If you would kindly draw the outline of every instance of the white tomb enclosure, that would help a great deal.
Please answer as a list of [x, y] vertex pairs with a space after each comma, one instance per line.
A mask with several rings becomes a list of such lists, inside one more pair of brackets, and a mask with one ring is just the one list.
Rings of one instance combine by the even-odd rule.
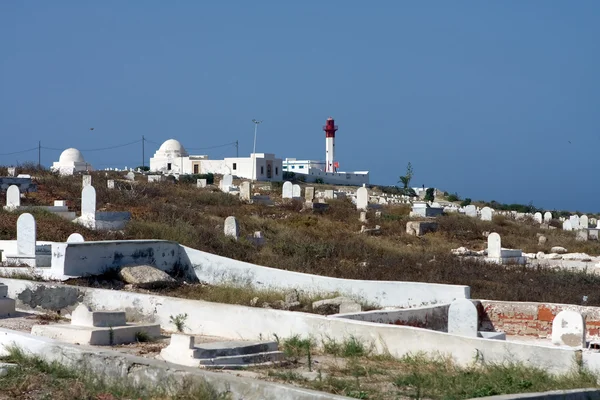
[[237, 368], [250, 365], [266, 365], [283, 360], [284, 356], [282, 352], [278, 350], [278, 345], [276, 341], [265, 342], [261, 341], [255, 342], [235, 341], [204, 343], [196, 346], [193, 336], [182, 334], [171, 334], [170, 343], [166, 348], [162, 349], [160, 355], [163, 360], [176, 364], [192, 367], [225, 369], [232, 368]]
[[552, 332], [551, 339], [553, 344], [560, 346], [566, 346], [580, 348], [586, 348], [586, 326], [584, 317], [579, 312], [570, 310], [563, 310], [557, 314], [552, 323]]
[[493, 232], [489, 234], [488, 238], [487, 261], [493, 262], [501, 264], [525, 264], [527, 260], [522, 254], [522, 250], [516, 249], [505, 249], [501, 247], [501, 239], [498, 233]]
[[229, 174], [238, 178], [262, 181], [282, 181], [283, 173], [282, 160], [271, 153], [253, 153], [248, 157], [233, 157], [220, 160], [212, 160], [206, 155], [190, 155], [176, 139], [169, 139], [163, 143], [150, 160], [150, 171], [165, 174], [217, 174], [222, 175]]
[[131, 218], [131, 212], [96, 212], [96, 193], [95, 188], [91, 185], [83, 187], [81, 201], [81, 216], [75, 219], [74, 222], [93, 230], [119, 230], [125, 228], [125, 227]]
[[136, 342], [136, 337], [139, 333], [143, 333], [150, 338], [155, 338], [160, 336], [160, 324], [134, 324], [126, 322], [126, 313], [117, 311], [91, 311], [85, 304], [80, 304], [73, 312], [71, 316], [71, 324], [33, 325], [31, 335], [43, 336], [69, 343], [76, 343], [84, 345], [116, 345]]
[[57, 172], [61, 175], [72, 175], [76, 173], [89, 171], [93, 170], [91, 165], [86, 162], [83, 157], [80, 151], [74, 148], [68, 148], [62, 152], [59, 158], [59, 161], [53, 163], [50, 169], [53, 171]]

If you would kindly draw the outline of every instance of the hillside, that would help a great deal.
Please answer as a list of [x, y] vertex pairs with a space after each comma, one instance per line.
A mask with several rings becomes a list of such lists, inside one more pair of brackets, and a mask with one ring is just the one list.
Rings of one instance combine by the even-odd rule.
[[[600, 282], [600, 277], [582, 272], [578, 273], [539, 267], [489, 265], [451, 255], [450, 250], [462, 246], [482, 250], [486, 245], [485, 232], [498, 232], [502, 237], [503, 247], [521, 248], [526, 252], [548, 251], [553, 246], [564, 246], [572, 252], [584, 252], [591, 255], [600, 255], [600, 244], [596, 242], [576, 242], [574, 233], [560, 230], [541, 230], [539, 225], [526, 221], [517, 222], [502, 216], [495, 216], [491, 223], [459, 215], [440, 216], [438, 232], [421, 237], [409, 236], [405, 231], [409, 210], [408, 206], [383, 206], [381, 218], [376, 218], [374, 212], [368, 212], [369, 226], [381, 225], [381, 234], [376, 236], [360, 234], [359, 214], [349, 200], [331, 200], [329, 209], [321, 215], [304, 209], [300, 202], [282, 203], [280, 185], [274, 184], [269, 194], [277, 205], [244, 204], [237, 197], [219, 192], [216, 188], [197, 189], [195, 184], [171, 182], [147, 183], [141, 175], [135, 183], [123, 182], [118, 189], [108, 190], [106, 180], [122, 178], [117, 173], [94, 172], [92, 181], [97, 193], [97, 210], [130, 211], [134, 218], [123, 232], [94, 232], [50, 214], [37, 211], [38, 240], [64, 241], [70, 233], [77, 231], [88, 240], [129, 239], [162, 239], [176, 241], [187, 246], [244, 261], [276, 268], [344, 278], [378, 280], [399, 280], [470, 285], [472, 298], [580, 304], [583, 294], [588, 296], [588, 305], [600, 305], [600, 294], [595, 290]], [[58, 177], [46, 171], [24, 171], [20, 173], [31, 173], [39, 184], [38, 193], [30, 193], [22, 200], [22, 205], [51, 205], [54, 199], [67, 199], [70, 210], [80, 210], [81, 177]], [[0, 211], [0, 239], [15, 239], [17, 214]], [[239, 219], [242, 238], [237, 242], [223, 235], [224, 218], [232, 215]], [[258, 246], [245, 238], [256, 231], [261, 231], [266, 239], [264, 246]], [[549, 238], [544, 246], [538, 246], [537, 233], [542, 233]], [[0, 175], [6, 174], [6, 170], [0, 167]]]

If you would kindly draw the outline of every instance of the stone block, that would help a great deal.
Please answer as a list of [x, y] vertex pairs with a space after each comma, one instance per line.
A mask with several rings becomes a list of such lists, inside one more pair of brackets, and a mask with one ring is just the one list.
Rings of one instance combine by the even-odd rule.
[[85, 304], [81, 304], [72, 312], [71, 319], [71, 324], [73, 325], [85, 327], [109, 327], [126, 326], [126, 316], [125, 312], [111, 311], [91, 311]]
[[121, 268], [119, 272], [119, 277], [128, 284], [132, 284], [139, 288], [151, 289], [168, 286], [172, 286], [176, 284], [176, 280], [163, 271], [155, 267], [148, 265], [139, 265], [135, 266], [126, 266]]
[[478, 337], [478, 312], [476, 307], [470, 299], [457, 299], [450, 304], [448, 311], [448, 333], [457, 335], [473, 337]]
[[60, 324], [54, 325], [33, 325], [31, 333], [33, 335], [46, 337], [64, 342], [85, 345], [94, 345], [105, 346], [132, 343], [137, 341], [136, 337], [140, 332], [151, 338], [155, 338], [160, 336], [160, 324], [127, 324], [126, 326], [106, 327], [90, 327], [74, 325]]
[[568, 310], [563, 310], [557, 314], [552, 323], [552, 343], [556, 345], [573, 347], [578, 348], [585, 348], [586, 344], [586, 330], [584, 317], [579, 312]]
[[413, 221], [409, 221], [406, 225], [406, 232], [411, 235], [417, 236], [421, 236], [427, 233], [436, 232], [438, 228], [438, 222]]

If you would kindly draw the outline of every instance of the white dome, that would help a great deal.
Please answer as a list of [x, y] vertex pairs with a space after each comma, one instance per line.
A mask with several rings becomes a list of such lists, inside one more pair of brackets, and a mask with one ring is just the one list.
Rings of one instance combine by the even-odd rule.
[[164, 142], [159, 148], [158, 153], [162, 153], [166, 155], [181, 157], [187, 157], [188, 154], [180, 142], [174, 139], [169, 139]]
[[59, 163], [63, 164], [74, 163], [84, 163], [85, 161], [80, 151], [74, 148], [68, 148], [62, 152], [59, 159]]

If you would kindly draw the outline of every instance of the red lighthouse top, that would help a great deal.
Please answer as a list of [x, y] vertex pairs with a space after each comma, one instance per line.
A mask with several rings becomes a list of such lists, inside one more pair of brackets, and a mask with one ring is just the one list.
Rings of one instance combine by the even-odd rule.
[[337, 125], [335, 125], [333, 117], [329, 117], [326, 122], [326, 125], [323, 126], [323, 130], [324, 130], [326, 134], [326, 138], [333, 138], [335, 137], [335, 133], [338, 129]]

